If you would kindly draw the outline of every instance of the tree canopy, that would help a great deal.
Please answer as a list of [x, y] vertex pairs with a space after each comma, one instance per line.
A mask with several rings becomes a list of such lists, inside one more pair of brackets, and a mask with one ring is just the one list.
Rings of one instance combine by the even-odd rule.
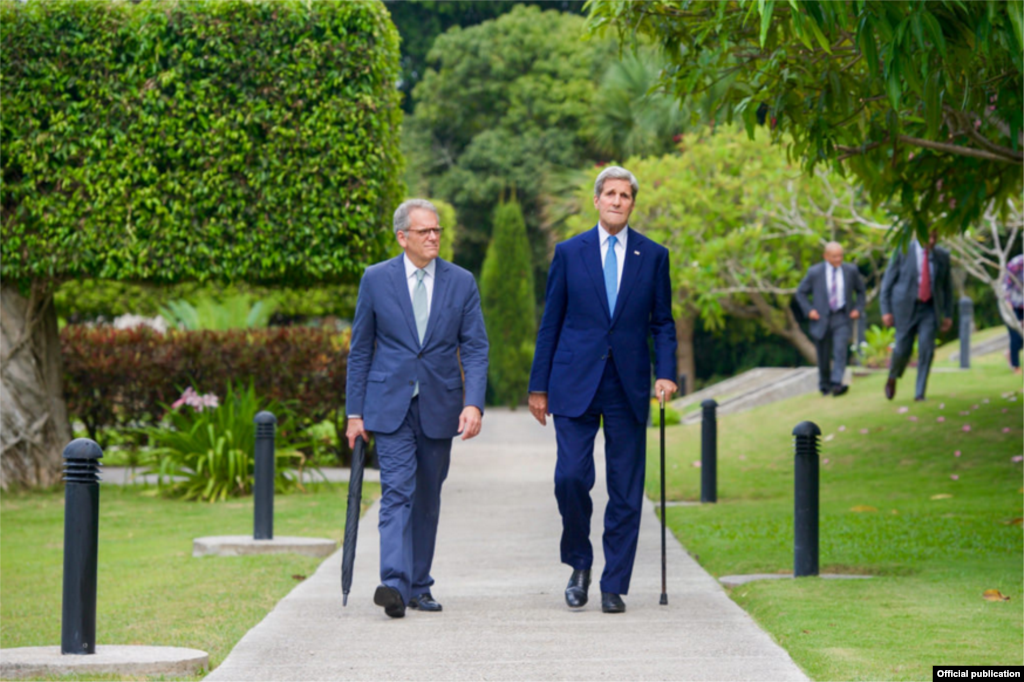
[[963, 2], [959, 0], [865, 0], [778, 2], [772, 0], [694, 1], [658, 0], [640, 3], [592, 0], [590, 26], [598, 32], [611, 25], [622, 37], [641, 35], [660, 44], [671, 64], [663, 77], [679, 98], [692, 98], [693, 115], [719, 122], [740, 120], [751, 135], [759, 119], [769, 122], [774, 142], [785, 145], [809, 172], [821, 163], [855, 175], [877, 205], [889, 201], [902, 220], [904, 235], [937, 226], [944, 232], [961, 232], [979, 219], [990, 204], [1002, 212], [1006, 199], [1022, 193], [1024, 91], [1022, 87], [1022, 1]]

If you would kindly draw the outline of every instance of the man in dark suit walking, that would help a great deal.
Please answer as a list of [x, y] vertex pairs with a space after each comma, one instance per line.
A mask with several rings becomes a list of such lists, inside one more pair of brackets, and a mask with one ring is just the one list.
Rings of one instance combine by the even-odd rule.
[[441, 232], [436, 208], [426, 200], [406, 200], [394, 213], [394, 232], [405, 254], [369, 267], [361, 280], [353, 324], [348, 361], [346, 409], [348, 418], [347, 436], [351, 447], [357, 437], [375, 433], [382, 488], [379, 524], [381, 582], [373, 599], [392, 619], [405, 616], [406, 606], [423, 611], [442, 611], [429, 590], [434, 582], [430, 574], [434, 552], [442, 485], [448, 473], [452, 438], [461, 432], [463, 440], [477, 436], [481, 427], [488, 362], [488, 344], [476, 282], [469, 272], [438, 257]]
[[595, 437], [603, 419], [609, 502], [605, 511], [603, 544], [605, 563], [601, 579], [602, 609], [606, 614], [626, 611], [621, 595], [627, 595], [637, 546], [645, 473], [646, 427], [650, 403], [652, 358], [647, 341], [652, 337], [656, 395], [668, 398], [676, 391], [676, 340], [671, 308], [671, 288], [668, 250], [627, 226], [639, 188], [633, 173], [616, 166], [601, 171], [595, 183], [594, 205], [599, 214], [598, 226], [556, 246], [547, 284], [546, 305], [538, 335], [529, 386], [529, 410], [543, 426], [548, 413], [554, 415], [557, 446], [555, 493], [562, 519], [561, 560], [573, 569], [565, 594], [566, 603], [575, 609], [587, 604], [593, 558], [590, 531], [592, 504], [590, 493], [595, 481], [593, 450]]
[[[823, 396], [830, 394], [837, 396], [844, 394], [849, 387], [843, 384], [851, 335], [851, 322], [864, 317], [865, 289], [863, 280], [857, 268], [851, 264], [843, 262], [844, 249], [838, 242], [828, 242], [824, 252], [824, 261], [811, 267], [797, 289], [796, 299], [805, 316], [810, 320], [810, 334], [816, 346], [819, 374], [819, 388]], [[813, 296], [813, 304], [807, 297]]]
[[896, 326], [896, 344], [892, 355], [888, 380], [885, 385], [885, 395], [891, 401], [895, 395], [897, 379], [902, 376], [911, 356], [915, 335], [918, 339], [918, 365], [915, 400], [924, 401], [928, 376], [934, 352], [937, 326], [944, 333], [952, 327], [952, 285], [950, 273], [950, 253], [936, 244], [937, 235], [932, 231], [926, 247], [922, 247], [916, 238], [912, 240], [906, 252], [898, 248], [892, 255], [882, 281], [880, 300], [883, 324], [888, 327]]

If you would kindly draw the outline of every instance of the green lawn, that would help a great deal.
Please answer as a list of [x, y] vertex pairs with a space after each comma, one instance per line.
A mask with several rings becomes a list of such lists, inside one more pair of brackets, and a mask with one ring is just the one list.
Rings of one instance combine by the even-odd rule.
[[[218, 665], [242, 636], [303, 578], [315, 571], [322, 559], [292, 555], [192, 558], [192, 539], [210, 535], [249, 535], [253, 529], [252, 498], [216, 504], [181, 502], [142, 495], [140, 486], [102, 485], [100, 506], [97, 640], [100, 645], [151, 645], [189, 647], [209, 652], [211, 668]], [[5, 493], [0, 504], [0, 574], [4, 588], [0, 608], [0, 637], [4, 648], [60, 644], [63, 537], [63, 491], [16, 494]], [[275, 536], [293, 535], [342, 539], [347, 492], [346, 484], [319, 484], [308, 487], [309, 492], [275, 496]], [[379, 495], [379, 484], [365, 484], [364, 503]]]
[[[749, 573], [793, 573], [793, 426], [808, 419], [822, 429], [821, 460], [820, 565], [822, 573], [872, 574], [871, 580], [845, 581], [810, 579], [753, 582], [729, 593], [817, 680], [875, 680], [930, 679], [935, 664], [1022, 664], [1024, 582], [1022, 528], [1022, 464], [1011, 460], [1023, 452], [1021, 378], [1009, 372], [1000, 354], [975, 360], [971, 371], [933, 371], [926, 403], [913, 402], [913, 367], [900, 382], [896, 399], [889, 403], [883, 396], [884, 373], [857, 379], [847, 396], [826, 399], [815, 393], [719, 419], [718, 504], [669, 507], [667, 522], [683, 544], [713, 576]], [[669, 500], [700, 500], [700, 424], [667, 428], [667, 484]], [[657, 432], [652, 430], [649, 451], [648, 492], [654, 500], [659, 493]], [[1011, 601], [990, 603], [981, 597], [985, 590], [998, 589]], [[937, 362], [940, 370], [952, 368], [951, 363]]]

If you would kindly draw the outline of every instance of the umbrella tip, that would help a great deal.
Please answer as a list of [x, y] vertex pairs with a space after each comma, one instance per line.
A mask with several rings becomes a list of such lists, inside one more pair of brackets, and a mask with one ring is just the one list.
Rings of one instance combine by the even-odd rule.
[[667, 605], [668, 601], [667, 594], [663, 593], [660, 598], [660, 605]]
[[348, 594], [346, 591], [343, 595], [343, 607], [348, 605], [347, 604]]

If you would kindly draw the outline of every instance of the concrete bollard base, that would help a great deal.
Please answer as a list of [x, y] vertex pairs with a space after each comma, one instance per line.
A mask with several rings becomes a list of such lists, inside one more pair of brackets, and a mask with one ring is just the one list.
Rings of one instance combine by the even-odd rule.
[[334, 540], [322, 538], [290, 537], [286, 536], [276, 537], [270, 540], [256, 540], [249, 536], [210, 536], [195, 539], [193, 543], [193, 557], [214, 556], [239, 556], [264, 554], [292, 553], [318, 557], [327, 557], [336, 550], [338, 543]]
[[79, 655], [61, 655], [60, 646], [32, 647], [3, 649], [0, 658], [0, 678], [13, 679], [74, 674], [88, 676], [103, 674], [113, 674], [129, 676], [156, 675], [180, 676], [195, 675], [209, 666], [208, 653], [196, 649], [173, 647], [117, 645], [105, 646], [97, 645], [95, 654]]
[[[718, 579], [721, 584], [726, 587], [733, 588], [751, 582], [761, 580], [794, 579], [794, 574], [749, 574], [747, 575], [741, 575], [723, 576]], [[854, 580], [863, 579], [869, 579], [873, 577], [869, 575], [841, 574], [820, 574], [815, 576], [807, 576], [825, 579]]]

